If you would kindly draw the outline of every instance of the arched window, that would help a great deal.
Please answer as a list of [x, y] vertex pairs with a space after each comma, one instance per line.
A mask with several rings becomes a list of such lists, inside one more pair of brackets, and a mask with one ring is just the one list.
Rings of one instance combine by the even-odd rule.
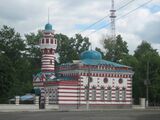
[[92, 100], [96, 100], [96, 87], [93, 86], [92, 89]]
[[89, 76], [88, 78], [89, 82], [92, 82], [93, 80], [93, 78]]
[[53, 39], [51, 39], [51, 44], [53, 44]]
[[111, 88], [112, 87], [108, 87], [107, 92], [107, 100], [111, 100], [112, 96], [111, 91], [112, 93]]
[[101, 87], [101, 100], [104, 100], [105, 98], [105, 88], [103, 87]]
[[88, 86], [86, 86], [85, 89], [84, 94], [85, 100], [88, 100], [88, 95], [89, 97], [88, 92]]
[[116, 100], [117, 102], [119, 99], [119, 88], [117, 86], [115, 94]]
[[46, 43], [49, 43], [49, 39], [46, 39]]
[[52, 64], [52, 60], [50, 60], [50, 64]]
[[44, 50], [44, 54], [47, 54], [47, 49], [45, 48]]
[[50, 49], [50, 54], [52, 54], [53, 49]]
[[126, 88], [123, 87], [122, 90], [122, 100], [126, 100]]
[[44, 39], [42, 39], [42, 43], [44, 43]]

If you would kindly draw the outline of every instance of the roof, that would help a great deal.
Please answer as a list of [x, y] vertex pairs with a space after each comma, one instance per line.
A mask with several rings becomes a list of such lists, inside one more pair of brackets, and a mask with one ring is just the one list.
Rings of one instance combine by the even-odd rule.
[[45, 30], [50, 31], [48, 30], [52, 30], [52, 25], [49, 23], [48, 22], [45, 26]]
[[81, 53], [80, 57], [81, 61], [83, 59], [88, 59], [97, 60], [101, 60], [102, 58], [102, 57], [101, 53], [96, 51], [90, 50], [86, 51], [85, 51]]
[[33, 100], [34, 98], [34, 96], [30, 94], [27, 94], [20, 97], [21, 102], [22, 101], [29, 100]]
[[69, 80], [75, 80], [75, 78], [74, 77], [70, 77], [67, 76], [63, 77], [57, 77], [53, 79], [53, 81], [57, 81], [62, 80], [66, 81]]
[[113, 62], [105, 60], [98, 60], [88, 59], [84, 59], [80, 61], [82, 62], [82, 63], [86, 65], [107, 65], [115, 67], [130, 67], [125, 65], [124, 65]]

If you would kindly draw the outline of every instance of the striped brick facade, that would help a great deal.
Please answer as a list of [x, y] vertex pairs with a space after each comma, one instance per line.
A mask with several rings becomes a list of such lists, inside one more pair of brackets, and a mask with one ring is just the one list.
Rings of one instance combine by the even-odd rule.
[[57, 41], [54, 37], [54, 31], [52, 30], [49, 31], [45, 30], [43, 32], [43, 37], [40, 42], [40, 46], [42, 55], [42, 59], [41, 60], [42, 66], [41, 68], [42, 72], [54, 72], [55, 68], [55, 52], [57, 45]]
[[[66, 107], [68, 109], [77, 108], [85, 108], [89, 103], [90, 108], [94, 108], [98, 107], [99, 108], [118, 107], [122, 108], [123, 107], [131, 107], [132, 103], [132, 78], [134, 73], [131, 67], [112, 62], [104, 60], [103, 61], [100, 53], [96, 51], [84, 51], [81, 55], [80, 60], [76, 61], [72, 63], [65, 63], [59, 66], [55, 67], [55, 51], [57, 47], [57, 41], [54, 37], [54, 32], [51, 25], [47, 24], [43, 33], [43, 37], [40, 41], [40, 48], [42, 53], [42, 57], [41, 59], [42, 63], [41, 72], [34, 76], [33, 85], [35, 89], [39, 88], [41, 91], [41, 102], [45, 102], [45, 97], [49, 98], [49, 104], [58, 104], [62, 109]], [[55, 71], [58, 74], [55, 77]], [[88, 98], [89, 95], [89, 100]]]
[[[91, 69], [89, 75], [87, 72], [89, 71], [85, 70], [79, 70], [78, 68], [74, 70], [74, 69], [65, 70], [65, 66], [64, 68], [59, 68], [63, 71], [59, 72], [65, 76], [71, 76], [77, 79], [70, 84], [66, 82], [63, 83], [58, 86], [58, 94], [59, 92], [58, 103], [61, 105], [74, 105], [79, 106], [88, 104], [87, 103], [87, 101], [85, 97], [86, 95], [85, 90], [86, 92], [86, 87], [88, 84], [88, 77], [90, 77], [93, 79], [92, 80], [89, 85], [89, 103], [92, 107], [93, 104], [94, 106], [97, 105], [97, 106], [102, 105], [109, 106], [107, 105], [120, 106], [131, 106], [132, 104], [132, 77], [133, 73], [131, 71], [129, 72], [122, 72], [124, 73], [118, 72], [106, 72], [104, 68], [103, 71], [100, 72], [101, 69]], [[95, 89], [95, 95], [96, 97], [93, 101], [93, 86]], [[116, 99], [116, 89], [118, 89], [118, 92], [119, 96], [117, 101]], [[109, 97], [108, 94], [109, 91], [111, 91], [111, 98], [107, 98]], [[119, 79], [123, 80], [121, 81], [123, 82], [119, 82]], [[103, 96], [102, 95], [102, 90], [104, 91]], [[83, 66], [79, 66], [80, 69]], [[106, 77], [108, 81], [105, 81]], [[79, 75], [78, 76], [78, 77], [75, 76]]]

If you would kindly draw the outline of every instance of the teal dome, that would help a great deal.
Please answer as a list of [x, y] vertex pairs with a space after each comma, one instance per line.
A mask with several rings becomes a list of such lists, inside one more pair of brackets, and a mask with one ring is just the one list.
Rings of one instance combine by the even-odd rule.
[[89, 51], [85, 51], [81, 53], [80, 57], [81, 61], [83, 59], [87, 59], [100, 60], [102, 59], [102, 57], [101, 53], [96, 51], [90, 50]]
[[49, 23], [48, 22], [45, 26], [45, 30], [52, 30], [52, 25]]

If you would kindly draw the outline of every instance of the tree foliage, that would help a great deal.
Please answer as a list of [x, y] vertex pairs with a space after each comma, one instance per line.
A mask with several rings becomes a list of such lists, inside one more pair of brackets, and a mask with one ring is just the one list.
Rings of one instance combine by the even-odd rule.
[[59, 58], [59, 62], [62, 63], [72, 62], [74, 60], [78, 60], [79, 58], [80, 53], [82, 53], [84, 51], [89, 49], [90, 43], [88, 38], [84, 37], [83, 38], [80, 34], [76, 34], [75, 37], [70, 38], [65, 35], [61, 34], [58, 34], [55, 36], [58, 42], [58, 46], [57, 51], [60, 57]]
[[149, 89], [150, 95], [149, 93], [149, 98], [150, 102], [159, 102], [156, 100], [160, 100], [160, 95], [159, 97], [160, 88], [156, 86], [160, 86], [160, 57], [157, 52], [156, 49], [153, 49], [150, 44], [145, 41], [143, 41], [137, 48], [135, 51], [134, 57], [137, 59], [138, 63], [135, 69], [135, 78], [133, 82], [134, 90], [133, 88], [135, 95], [134, 93], [134, 97], [138, 99], [140, 97], [146, 97], [146, 92], [145, 94], [146, 86], [145, 87], [144, 82], [147, 78], [147, 65], [149, 62], [149, 83], [150, 81]]
[[120, 62], [122, 58], [126, 55], [128, 55], [128, 51], [129, 51], [127, 46], [127, 42], [123, 41], [121, 35], [118, 35], [116, 38], [116, 40], [112, 40], [114, 39], [108, 37], [107, 39], [104, 39], [104, 46], [103, 44], [105, 51], [106, 49], [105, 59], [110, 60], [116, 62]]
[[[28, 92], [28, 88], [29, 89], [33, 86], [31, 86], [31, 82], [30, 67], [28, 61], [26, 58], [26, 53], [25, 55], [26, 47], [26, 46], [23, 39], [21, 37], [19, 33], [16, 33], [14, 29], [6, 26], [2, 26], [4, 27], [0, 30], [0, 79], [0, 93], [0, 102], [6, 101], [9, 97], [12, 97], [17, 94], [23, 94], [24, 92]], [[30, 85], [29, 86], [25, 86], [29, 83], [30, 83]]]

